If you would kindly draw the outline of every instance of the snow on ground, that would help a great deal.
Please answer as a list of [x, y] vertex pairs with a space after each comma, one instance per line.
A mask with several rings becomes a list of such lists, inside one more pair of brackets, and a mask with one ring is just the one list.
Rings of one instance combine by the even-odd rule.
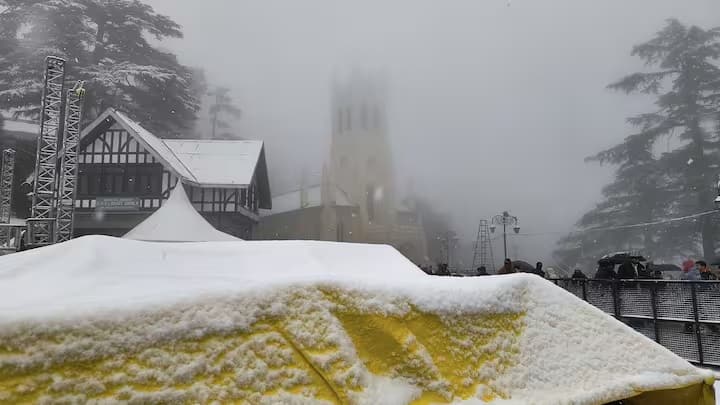
[[653, 390], [684, 387], [714, 381], [711, 374], [696, 368], [655, 343], [547, 281], [528, 274], [475, 278], [430, 277], [423, 273], [396, 251], [388, 246], [291, 241], [180, 243], [154, 243], [95, 236], [0, 258], [0, 402], [85, 401], [190, 402], [319, 403], [393, 404], [447, 402], [514, 404], [599, 404]]

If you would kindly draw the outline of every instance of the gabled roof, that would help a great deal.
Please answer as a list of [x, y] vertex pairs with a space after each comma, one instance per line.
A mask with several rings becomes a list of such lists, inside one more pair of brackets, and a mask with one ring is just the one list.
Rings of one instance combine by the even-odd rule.
[[196, 178], [169, 149], [162, 139], [157, 137], [119, 111], [109, 108], [84, 129], [81, 134], [81, 139], [84, 139], [90, 135], [105, 130], [114, 123], [119, 124], [133, 136], [147, 150], [163, 163], [166, 168], [170, 170], [187, 182], [196, 183]]
[[110, 107], [82, 131], [81, 140], [93, 134], [104, 131], [115, 123], [119, 124], [126, 130], [164, 165], [169, 170], [182, 179], [184, 183], [199, 187], [235, 188], [250, 185], [254, 178], [257, 182], [260, 202], [260, 208], [268, 209], [272, 207], [268, 175], [263, 141], [231, 140], [221, 140], [160, 139], [124, 114]]
[[[308, 208], [317, 207], [322, 205], [322, 187], [318, 185], [304, 188], [303, 190], [297, 190], [274, 196], [272, 200], [272, 210], [263, 214], [266, 216]], [[341, 206], [352, 207], [353, 205], [345, 192], [339, 188], [335, 186], [335, 206]]]
[[207, 185], [221, 184], [226, 185], [249, 185], [252, 181], [252, 177], [263, 149], [263, 142], [255, 140], [250, 141], [242, 140], [201, 140], [167, 139], [162, 141], [194, 176], [197, 182]]
[[240, 239], [216, 229], [199, 214], [188, 200], [186, 192], [182, 186], [178, 185], [171, 193], [168, 199], [159, 209], [138, 225], [123, 236], [123, 238], [137, 240], [157, 242], [202, 242], [225, 241], [239, 241]]

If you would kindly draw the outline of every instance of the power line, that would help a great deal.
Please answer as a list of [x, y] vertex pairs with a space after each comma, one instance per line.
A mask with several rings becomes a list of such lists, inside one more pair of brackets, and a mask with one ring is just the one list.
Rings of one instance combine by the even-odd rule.
[[599, 228], [592, 228], [583, 230], [571, 231], [551, 231], [528, 233], [519, 233], [514, 235], [521, 236], [538, 236], [564, 234], [579, 234], [595, 232], [602, 232], [616, 230], [639, 228], [675, 222], [698, 218], [713, 214], [718, 212], [716, 209], [690, 215], [679, 217], [661, 220], [643, 223]]

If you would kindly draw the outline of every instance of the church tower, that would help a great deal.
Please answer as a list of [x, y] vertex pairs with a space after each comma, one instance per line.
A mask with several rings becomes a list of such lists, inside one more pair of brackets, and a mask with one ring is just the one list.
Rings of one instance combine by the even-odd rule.
[[388, 138], [387, 117], [387, 85], [382, 75], [364, 72], [353, 72], [346, 81], [333, 83], [331, 102], [332, 134], [330, 160], [329, 164], [332, 178], [335, 185], [348, 194], [351, 200], [359, 207], [360, 229], [369, 243], [375, 240], [386, 240], [395, 220], [395, 191], [391, 152]]

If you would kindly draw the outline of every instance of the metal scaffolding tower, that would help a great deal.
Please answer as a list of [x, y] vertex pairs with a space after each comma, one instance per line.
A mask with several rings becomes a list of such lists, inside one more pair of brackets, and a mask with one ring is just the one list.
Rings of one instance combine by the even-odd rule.
[[31, 217], [28, 221], [28, 245], [35, 246], [43, 246], [54, 242], [55, 207], [57, 202], [57, 183], [58, 167], [57, 163], [58, 141], [61, 134], [61, 120], [65, 71], [65, 60], [60, 58], [51, 56], [46, 58], [46, 67], [42, 100], [40, 130], [37, 149], [35, 173], [32, 198], [32, 212]]
[[78, 81], [72, 89], [67, 92], [65, 119], [65, 126], [62, 151], [59, 157], [60, 165], [55, 231], [55, 242], [63, 242], [71, 239], [73, 234], [73, 223], [76, 195], [78, 160], [78, 146], [80, 135], [80, 125], [82, 117], [82, 107], [85, 91], [82, 81]]
[[477, 236], [474, 248], [473, 263], [473, 270], [483, 265], [490, 273], [494, 268], [494, 261], [492, 249], [492, 243], [490, 237], [489, 225], [487, 220], [481, 220], [479, 224]]
[[[2, 151], [2, 167], [0, 170], [0, 224], [9, 224], [11, 216], [12, 190], [14, 178], [15, 156], [15, 149], [8, 148]], [[0, 227], [0, 247], [9, 246], [12, 235], [10, 228], [6, 227]]]
[[11, 215], [12, 191], [14, 178], [15, 156], [15, 149], [9, 148], [2, 151], [2, 167], [0, 175], [0, 223], [9, 223]]

